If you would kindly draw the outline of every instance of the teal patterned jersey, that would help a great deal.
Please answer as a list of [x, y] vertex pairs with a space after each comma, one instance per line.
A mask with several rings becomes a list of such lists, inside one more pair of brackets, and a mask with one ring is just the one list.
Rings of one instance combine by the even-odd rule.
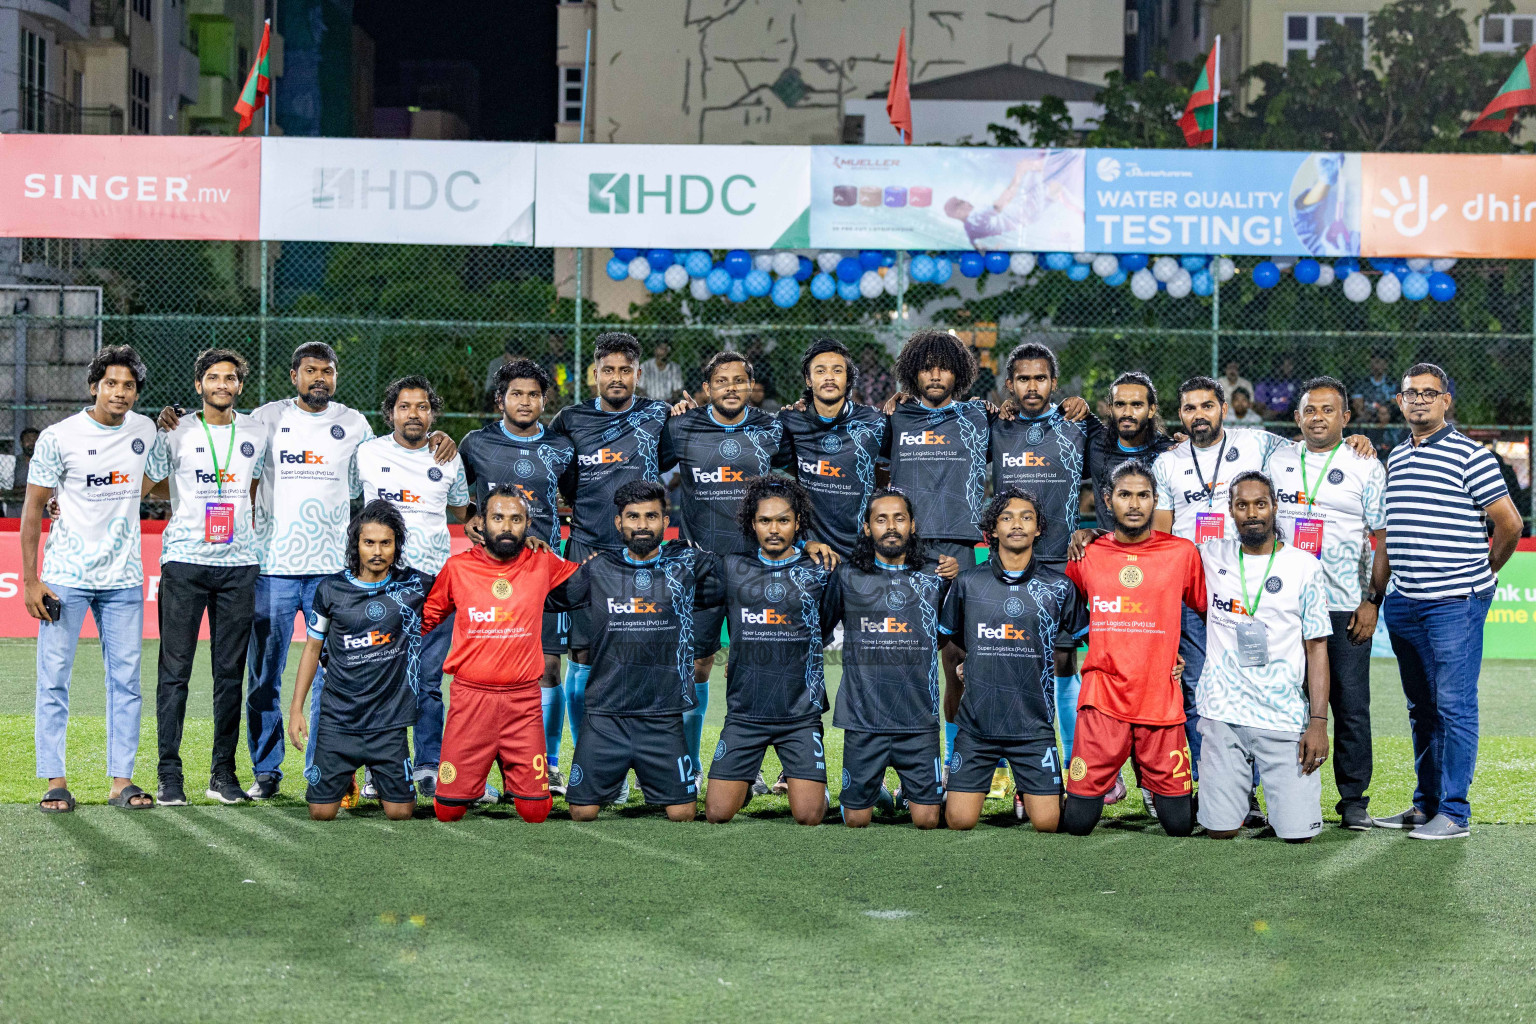
[[[1329, 454], [1306, 451], [1304, 441], [1278, 448], [1270, 457], [1267, 470], [1277, 489], [1279, 526], [1288, 545], [1296, 543], [1297, 519], [1321, 519], [1323, 523], [1320, 555], [1331, 611], [1353, 611], [1362, 601], [1362, 571], [1369, 574], [1369, 535], [1386, 526], [1385, 502], [1386, 472], [1380, 460], [1358, 456], [1347, 446], [1341, 446], [1329, 462]], [[1303, 454], [1306, 472], [1303, 481]]]

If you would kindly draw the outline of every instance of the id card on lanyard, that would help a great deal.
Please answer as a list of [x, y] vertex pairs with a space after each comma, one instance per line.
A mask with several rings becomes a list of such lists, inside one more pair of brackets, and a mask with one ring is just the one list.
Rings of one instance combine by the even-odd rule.
[[1239, 577], [1243, 593], [1243, 602], [1247, 615], [1239, 619], [1235, 625], [1237, 645], [1237, 659], [1239, 667], [1252, 668], [1267, 666], [1269, 659], [1267, 629], [1257, 618], [1258, 607], [1264, 595], [1276, 555], [1281, 545], [1277, 539], [1273, 544], [1257, 599], [1250, 598], [1242, 548], [1238, 550]]
[[1196, 528], [1194, 542], [1198, 545], [1214, 540], [1223, 540], [1226, 516], [1224, 512], [1212, 510], [1216, 489], [1219, 485], [1219, 477], [1227, 446], [1227, 437], [1223, 432], [1223, 438], [1216, 462], [1211, 481], [1207, 484], [1200, 466], [1198, 452], [1191, 441], [1190, 455], [1197, 478], [1207, 496], [1207, 511], [1195, 513]]
[[[235, 529], [235, 504], [221, 500], [205, 502], [205, 543], [228, 544], [233, 542]], [[224, 463], [221, 467], [205, 417], [199, 412], [199, 418], [204, 430], [210, 457], [213, 463], [215, 482], [218, 495], [222, 500], [222, 488], [228, 468], [232, 462], [236, 429], [233, 417], [229, 426], [230, 436]]]
[[1306, 500], [1308, 517], [1295, 519], [1293, 531], [1293, 544], [1298, 548], [1308, 552], [1316, 557], [1321, 558], [1326, 521], [1322, 518], [1313, 517], [1312, 513], [1319, 493], [1335, 456], [1343, 445], [1339, 443], [1331, 450], [1323, 466], [1316, 488], [1310, 485], [1306, 466], [1307, 450], [1303, 444], [1299, 456], [1303, 488], [1303, 496]]

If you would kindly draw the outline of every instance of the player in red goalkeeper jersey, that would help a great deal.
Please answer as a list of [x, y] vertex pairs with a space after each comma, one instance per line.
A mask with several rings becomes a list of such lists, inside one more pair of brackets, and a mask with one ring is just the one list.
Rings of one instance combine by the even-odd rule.
[[449, 558], [431, 590], [423, 612], [423, 634], [429, 632], [454, 611], [453, 641], [444, 669], [453, 676], [434, 806], [439, 821], [457, 821], [482, 794], [492, 762], [501, 763], [505, 791], [511, 795], [518, 814], [527, 822], [543, 822], [552, 807], [542, 721], [540, 682], [545, 668], [541, 645], [543, 608], [549, 592], [564, 583], [579, 567], [547, 550], [531, 550], [525, 546], [529, 507], [517, 492], [491, 488], [484, 507], [484, 544]]
[[1082, 836], [1091, 832], [1127, 758], [1133, 756], [1143, 785], [1153, 793], [1159, 820], [1170, 836], [1188, 836], [1193, 830], [1192, 771], [1186, 734], [1178, 648], [1183, 604], [1203, 616], [1206, 609], [1205, 575], [1198, 550], [1191, 541], [1151, 530], [1157, 487], [1146, 464], [1129, 460], [1111, 474], [1108, 502], [1115, 525], [1115, 533], [1090, 543], [1080, 559], [1068, 562], [1067, 574], [1086, 598], [1089, 616], [1089, 649], [1083, 665], [1078, 717], [1061, 830]]

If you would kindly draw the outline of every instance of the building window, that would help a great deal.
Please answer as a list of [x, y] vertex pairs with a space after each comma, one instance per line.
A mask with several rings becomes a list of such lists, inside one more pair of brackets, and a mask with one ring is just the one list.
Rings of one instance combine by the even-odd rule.
[[132, 69], [131, 122], [133, 129], [141, 133], [148, 133], [150, 125], [150, 98], [151, 82], [150, 77], [136, 69]]
[[578, 123], [582, 118], [583, 67], [562, 67], [558, 70], [559, 78], [559, 121], [563, 123]]
[[1201, 40], [1203, 33], [1202, 0], [1195, 0], [1191, 9], [1191, 38], [1194, 40]]
[[1315, 14], [1286, 14], [1285, 19], [1286, 32], [1285, 49], [1287, 59], [1296, 54], [1304, 54], [1309, 60], [1315, 58], [1318, 50], [1326, 38], [1325, 26], [1330, 23], [1343, 25], [1355, 39], [1359, 41], [1363, 50], [1365, 43], [1365, 15], [1319, 13]]
[[135, 14], [147, 21], [151, 20], [152, 0], [132, 0], [132, 9]]
[[20, 31], [21, 69], [20, 121], [22, 130], [37, 132], [46, 131], [47, 73], [47, 40], [43, 37], [24, 28]]
[[1480, 52], [1511, 52], [1529, 47], [1533, 42], [1536, 19], [1528, 15], [1490, 15], [1483, 18], [1480, 36]]

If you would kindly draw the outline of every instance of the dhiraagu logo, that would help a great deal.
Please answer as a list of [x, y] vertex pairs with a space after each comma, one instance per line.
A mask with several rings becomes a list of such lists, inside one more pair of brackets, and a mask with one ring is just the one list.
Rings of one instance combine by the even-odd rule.
[[717, 208], [732, 216], [746, 216], [756, 209], [756, 182], [746, 174], [732, 174], [716, 182], [710, 176], [694, 174], [650, 176], [630, 173], [589, 173], [588, 178], [588, 212], [594, 214], [667, 214], [700, 215]]

